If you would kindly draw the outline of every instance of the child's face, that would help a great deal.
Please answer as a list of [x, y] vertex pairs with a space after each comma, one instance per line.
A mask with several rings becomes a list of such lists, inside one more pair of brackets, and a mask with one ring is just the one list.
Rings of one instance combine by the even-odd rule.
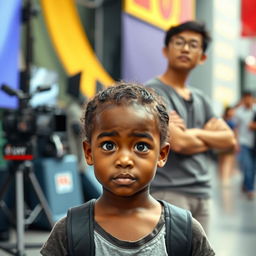
[[160, 147], [160, 134], [156, 117], [151, 111], [140, 105], [124, 106], [109, 105], [95, 117], [94, 129], [92, 135], [91, 143], [84, 142], [84, 146], [85, 156], [88, 164], [93, 165], [96, 177], [103, 186], [104, 189], [118, 196], [130, 196], [140, 191], [146, 191], [155, 174], [157, 166], [162, 167], [166, 160], [169, 149], [169, 144]]

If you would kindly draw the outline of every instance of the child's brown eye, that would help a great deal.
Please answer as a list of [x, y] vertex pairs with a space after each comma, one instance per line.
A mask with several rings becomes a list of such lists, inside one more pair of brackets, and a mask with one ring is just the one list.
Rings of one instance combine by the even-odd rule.
[[106, 151], [111, 151], [115, 149], [115, 144], [112, 142], [105, 142], [101, 144], [101, 147]]
[[145, 152], [149, 151], [149, 145], [147, 143], [141, 142], [139, 144], [138, 142], [135, 146], [135, 149], [140, 152]]

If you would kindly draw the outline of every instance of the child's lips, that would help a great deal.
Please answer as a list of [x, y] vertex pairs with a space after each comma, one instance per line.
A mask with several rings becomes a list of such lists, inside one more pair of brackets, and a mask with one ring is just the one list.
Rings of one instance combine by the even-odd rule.
[[119, 185], [130, 185], [136, 181], [134, 179], [122, 178], [116, 178], [118, 179], [114, 179], [113, 182]]
[[129, 185], [135, 182], [136, 180], [134, 176], [130, 174], [118, 174], [120, 175], [116, 175], [113, 179], [113, 182], [119, 185]]

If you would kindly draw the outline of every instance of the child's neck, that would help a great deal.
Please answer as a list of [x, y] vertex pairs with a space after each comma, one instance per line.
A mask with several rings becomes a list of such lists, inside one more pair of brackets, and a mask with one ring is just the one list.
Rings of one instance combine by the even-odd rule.
[[162, 208], [160, 203], [158, 202], [151, 196], [149, 194], [129, 197], [119, 197], [111, 195], [109, 192], [106, 192], [96, 201], [94, 211], [94, 217], [97, 223], [107, 232], [116, 238], [120, 240], [127, 241], [137, 241], [151, 233], [156, 226], [159, 221], [161, 214]]
[[140, 193], [135, 196], [129, 197], [121, 197], [114, 195], [107, 191], [104, 191], [101, 197], [96, 201], [96, 205], [100, 207], [106, 208], [110, 211], [126, 212], [135, 211], [139, 208], [149, 208], [154, 204], [155, 200], [152, 196], [150, 196], [148, 192]]

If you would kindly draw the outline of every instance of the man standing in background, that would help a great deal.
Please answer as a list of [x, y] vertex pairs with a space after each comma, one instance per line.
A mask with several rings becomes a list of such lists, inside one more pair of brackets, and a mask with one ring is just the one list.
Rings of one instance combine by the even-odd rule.
[[207, 58], [205, 52], [210, 41], [210, 37], [207, 32], [204, 25], [194, 21], [188, 21], [188, 22], [172, 27], [166, 32], [163, 53], [168, 63], [166, 71], [161, 75], [147, 82], [146, 86], [153, 88], [163, 97], [169, 107], [170, 119], [170, 123], [169, 127], [171, 136], [170, 140], [171, 144], [171, 151], [166, 165], [158, 170], [151, 187], [151, 191], [156, 198], [166, 200], [177, 206], [190, 210], [192, 214], [202, 225], [206, 231], [208, 230], [209, 214], [210, 182], [209, 163], [208, 149], [224, 149], [233, 148], [236, 143], [234, 134], [223, 120], [215, 117], [210, 104], [203, 93], [198, 90], [187, 85], [186, 82], [190, 73], [196, 66], [204, 63]]

